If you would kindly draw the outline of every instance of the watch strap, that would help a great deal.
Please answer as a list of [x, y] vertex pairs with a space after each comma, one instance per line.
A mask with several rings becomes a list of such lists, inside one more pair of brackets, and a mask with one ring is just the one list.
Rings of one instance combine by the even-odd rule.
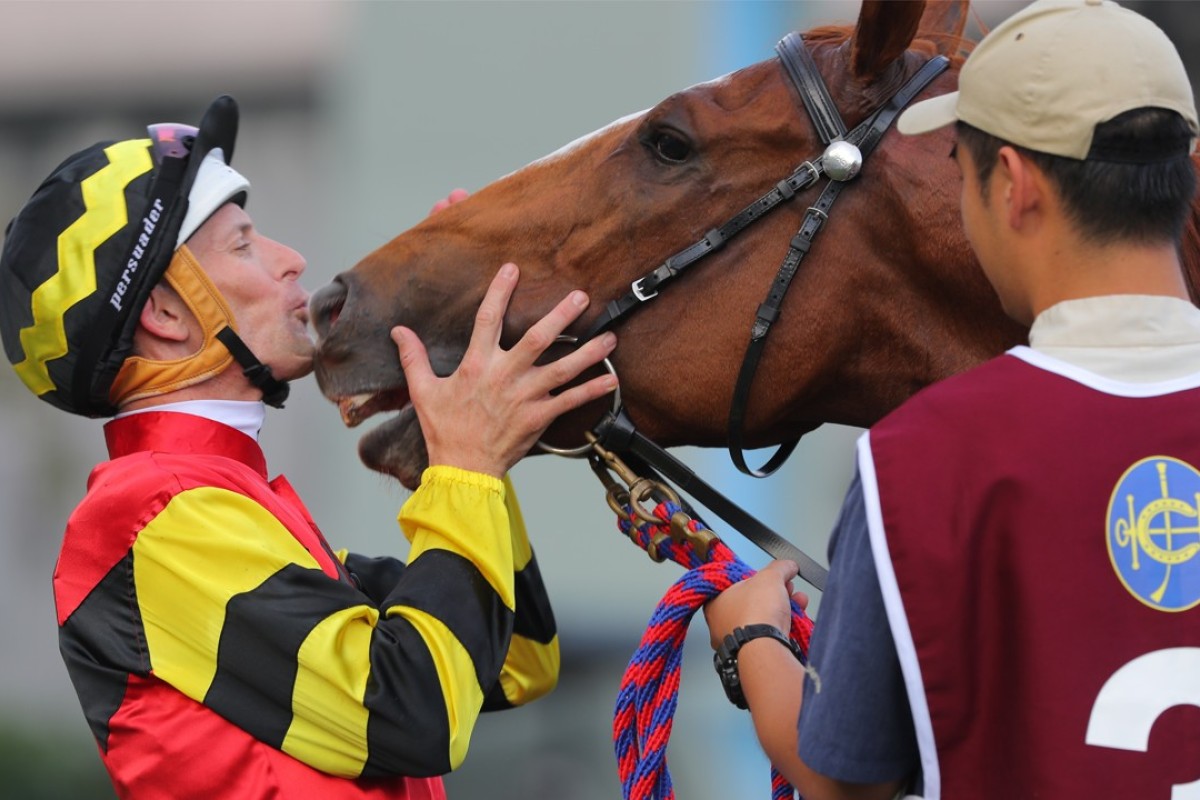
[[714, 655], [714, 667], [730, 702], [742, 709], [749, 708], [742, 687], [738, 670], [738, 653], [745, 644], [759, 638], [771, 638], [778, 641], [790, 650], [797, 659], [803, 663], [803, 655], [798, 645], [777, 628], [768, 624], [753, 624], [742, 627], [737, 627], [723, 638]]

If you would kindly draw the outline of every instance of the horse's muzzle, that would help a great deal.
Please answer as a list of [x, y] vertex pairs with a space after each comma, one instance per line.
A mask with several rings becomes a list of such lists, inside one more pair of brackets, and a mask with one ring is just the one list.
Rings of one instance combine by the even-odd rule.
[[348, 292], [343, 282], [337, 277], [332, 282], [314, 293], [310, 301], [309, 308], [311, 322], [320, 339], [325, 340], [328, 336], [330, 330], [339, 317], [347, 298]]

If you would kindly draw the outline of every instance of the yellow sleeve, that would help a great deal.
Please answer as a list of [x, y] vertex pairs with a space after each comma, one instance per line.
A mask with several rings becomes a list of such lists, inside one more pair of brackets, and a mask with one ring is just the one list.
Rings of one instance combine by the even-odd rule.
[[441, 550], [452, 552], [473, 563], [510, 610], [515, 608], [513, 584], [513, 537], [509, 534], [510, 524], [505, 498], [506, 490], [504, 482], [491, 476], [447, 466], [432, 466], [425, 471], [419, 488], [402, 507], [399, 518], [402, 531], [411, 544], [409, 563], [413, 564], [428, 551]]
[[531, 548], [516, 492], [507, 475], [504, 480], [506, 504], [510, 523], [517, 603], [512, 641], [500, 675], [499, 684], [503, 697], [489, 697], [487, 708], [502, 708], [508, 705], [523, 705], [547, 694], [557, 685], [560, 666], [559, 641], [549, 599]]

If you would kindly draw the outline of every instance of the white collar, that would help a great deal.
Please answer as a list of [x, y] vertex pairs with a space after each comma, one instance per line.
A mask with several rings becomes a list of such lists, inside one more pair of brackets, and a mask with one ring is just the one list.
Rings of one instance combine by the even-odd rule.
[[1043, 311], [1035, 320], [1029, 334], [1030, 346], [1039, 350], [1061, 347], [1110, 347], [1165, 346], [1200, 342], [1200, 311], [1188, 301], [1168, 296], [1133, 295], [1109, 295], [1063, 301]]
[[1061, 302], [1043, 311], [1033, 323], [1029, 339], [1031, 348], [1037, 352], [1112, 381], [1124, 383], [1147, 384], [1189, 380], [1200, 371], [1200, 311], [1188, 301], [1172, 297], [1140, 295], [1114, 295], [1090, 297]]
[[258, 401], [209, 400], [191, 400], [151, 406], [139, 409], [119, 412], [115, 418], [120, 418], [146, 412], [158, 412], [162, 411], [191, 414], [223, 424], [236, 429], [257, 441], [265, 420], [265, 403]]

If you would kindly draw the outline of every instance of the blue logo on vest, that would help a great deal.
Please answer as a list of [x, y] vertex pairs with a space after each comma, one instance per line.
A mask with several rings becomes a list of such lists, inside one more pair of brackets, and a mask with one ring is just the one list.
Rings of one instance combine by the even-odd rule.
[[1115, 487], [1109, 502], [1107, 521], [1107, 544], [1112, 564], [1121, 582], [1135, 598], [1154, 609], [1170, 612], [1185, 611], [1200, 603], [1200, 471], [1186, 462], [1166, 456], [1154, 456], [1137, 462], [1127, 470]]

